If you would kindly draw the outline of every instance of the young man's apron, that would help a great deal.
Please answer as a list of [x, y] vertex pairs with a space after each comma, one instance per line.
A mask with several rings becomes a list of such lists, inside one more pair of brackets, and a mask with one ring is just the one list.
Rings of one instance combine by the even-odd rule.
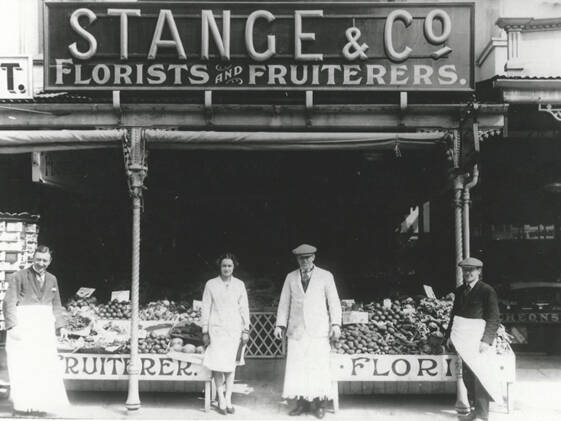
[[68, 401], [63, 381], [63, 368], [58, 360], [57, 354], [54, 316], [51, 305], [16, 306], [17, 318], [17, 325], [7, 332], [6, 347], [11, 393], [14, 410], [21, 411], [33, 411], [56, 412], [68, 405]]
[[479, 351], [480, 342], [483, 335], [486, 323], [483, 319], [473, 319], [454, 316], [450, 338], [460, 358], [467, 364], [494, 401], [497, 402], [502, 402], [502, 394], [499, 380], [500, 378], [500, 364], [498, 363], [494, 345], [490, 347], [487, 352], [481, 353]]

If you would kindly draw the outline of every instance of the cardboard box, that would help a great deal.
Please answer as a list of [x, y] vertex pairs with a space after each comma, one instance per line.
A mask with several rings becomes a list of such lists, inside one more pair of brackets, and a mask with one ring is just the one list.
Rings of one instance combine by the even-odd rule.
[[343, 325], [354, 324], [364, 324], [368, 323], [368, 312], [352, 311], [344, 311], [342, 317]]

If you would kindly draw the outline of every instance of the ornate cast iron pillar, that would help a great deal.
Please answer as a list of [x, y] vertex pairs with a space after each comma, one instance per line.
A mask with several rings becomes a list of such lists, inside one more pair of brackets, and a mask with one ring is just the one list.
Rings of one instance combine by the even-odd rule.
[[128, 131], [124, 141], [123, 148], [129, 191], [132, 201], [132, 264], [131, 287], [131, 334], [129, 374], [128, 394], [125, 407], [130, 411], [135, 411], [140, 408], [139, 385], [140, 361], [138, 351], [139, 299], [139, 273], [141, 236], [140, 238], [141, 216], [144, 182], [148, 172], [147, 162], [147, 155], [143, 130], [139, 128], [133, 128]]

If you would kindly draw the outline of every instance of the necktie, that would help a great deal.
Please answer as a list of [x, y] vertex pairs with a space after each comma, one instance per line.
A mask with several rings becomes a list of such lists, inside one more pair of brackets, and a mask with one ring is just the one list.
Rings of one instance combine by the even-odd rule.
[[310, 272], [301, 272], [301, 279], [304, 292], [306, 292], [307, 288], [310, 278]]
[[470, 285], [466, 283], [465, 286], [465, 287], [463, 294], [465, 298], [469, 293], [471, 289]]

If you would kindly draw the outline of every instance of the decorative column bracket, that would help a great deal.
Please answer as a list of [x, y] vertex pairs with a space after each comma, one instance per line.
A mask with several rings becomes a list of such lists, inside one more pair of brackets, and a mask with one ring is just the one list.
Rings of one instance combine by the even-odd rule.
[[557, 104], [555, 106], [552, 104], [538, 104], [538, 111], [540, 112], [544, 112], [548, 113], [556, 120], [561, 122], [561, 105]]
[[148, 170], [147, 159], [148, 161], [148, 153], [146, 149], [146, 144], [144, 136], [144, 129], [138, 128], [132, 128], [126, 132], [123, 142], [123, 149], [125, 168], [128, 183], [130, 198], [138, 198], [142, 199], [142, 192], [145, 188], [144, 181], [147, 176]]

